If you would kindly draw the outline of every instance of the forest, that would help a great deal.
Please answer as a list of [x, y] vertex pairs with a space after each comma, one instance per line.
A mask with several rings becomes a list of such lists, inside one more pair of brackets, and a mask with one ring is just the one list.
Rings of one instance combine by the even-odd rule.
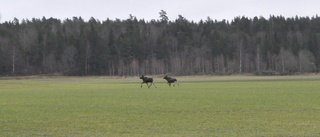
[[169, 20], [165, 11], [161, 10], [158, 18], [148, 21], [129, 15], [128, 19], [122, 20], [118, 19], [112, 20], [108, 19], [100, 21], [92, 17], [89, 21], [84, 21], [80, 16], [62, 20], [54, 18], [30, 19], [19, 20], [15, 18], [11, 21], [7, 21], [0, 24], [0, 75], [27, 75], [50, 74], [73, 75], [79, 76], [88, 75], [123, 76], [152, 75], [219, 75], [242, 74], [250, 73], [256, 75], [288, 75], [304, 73], [318, 73], [320, 66], [320, 20], [319, 16], [307, 17], [297, 17], [286, 18], [282, 16], [258, 17], [250, 18], [243, 16], [236, 17], [231, 21], [223, 20], [219, 21], [209, 18], [195, 22], [187, 19], [180, 15], [174, 20]]

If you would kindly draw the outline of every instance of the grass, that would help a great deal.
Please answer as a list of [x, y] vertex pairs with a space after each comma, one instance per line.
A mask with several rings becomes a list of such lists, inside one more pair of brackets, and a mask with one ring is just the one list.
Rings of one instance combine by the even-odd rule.
[[316, 76], [257, 77], [253, 76], [226, 76], [212, 77], [208, 76], [186, 77], [179, 77], [180, 87], [170, 88], [160, 76], [155, 78], [158, 89], [153, 87], [149, 89], [144, 85], [140, 89], [140, 81], [137, 77], [131, 78], [87, 77], [21, 77], [1, 78], [0, 83], [0, 136], [110, 136], [218, 136], [316, 136], [320, 136], [320, 77]]

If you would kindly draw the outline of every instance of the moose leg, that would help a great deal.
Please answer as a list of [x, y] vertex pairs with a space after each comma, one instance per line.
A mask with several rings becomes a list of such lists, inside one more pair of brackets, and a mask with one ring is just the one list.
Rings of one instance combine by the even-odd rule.
[[142, 85], [144, 82], [141, 83], [141, 87], [142, 89]]
[[147, 87], [149, 88], [153, 85], [151, 84]]
[[151, 83], [156, 87], [154, 88], [157, 88], [154, 82]]
[[179, 88], [180, 86], [178, 82], [174, 82], [178, 85]]
[[153, 84], [150, 85], [147, 83], [146, 83], [148, 88], [151, 88], [149, 87]]

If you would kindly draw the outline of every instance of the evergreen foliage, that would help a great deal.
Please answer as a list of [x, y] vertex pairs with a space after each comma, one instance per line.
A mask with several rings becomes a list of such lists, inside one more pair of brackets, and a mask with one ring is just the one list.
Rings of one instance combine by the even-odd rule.
[[303, 17], [285, 18], [281, 16], [271, 16], [267, 19], [260, 17], [249, 18], [245, 17], [236, 17], [230, 22], [225, 20], [217, 21], [209, 18], [197, 22], [189, 21], [181, 15], [174, 21], [169, 20], [165, 11], [161, 10], [159, 20], [144, 21], [132, 16], [125, 20], [108, 20], [102, 21], [92, 18], [88, 21], [84, 21], [81, 17], [76, 17], [62, 21], [54, 18], [45, 18], [19, 21], [18, 19], [0, 24], [0, 75], [25, 75], [59, 73], [66, 75], [113, 75], [126, 76], [166, 74], [181, 75], [204, 74], [219, 74], [250, 73], [266, 75], [303, 73], [319, 71], [320, 63], [320, 20], [319, 16], [311, 17]]

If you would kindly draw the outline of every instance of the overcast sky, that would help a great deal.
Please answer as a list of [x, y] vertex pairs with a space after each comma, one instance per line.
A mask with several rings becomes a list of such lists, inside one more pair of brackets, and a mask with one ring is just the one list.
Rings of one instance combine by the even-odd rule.
[[8, 21], [12, 21], [14, 17], [20, 20], [25, 19], [40, 18], [44, 17], [49, 18], [51, 17], [63, 20], [67, 18], [77, 17], [81, 17], [86, 20], [90, 19], [92, 17], [101, 21], [105, 20], [108, 18], [113, 20], [117, 18], [122, 20], [129, 18], [129, 14], [131, 14], [139, 19], [151, 20], [152, 19], [159, 19], [159, 12], [162, 10], [166, 11], [170, 20], [175, 20], [180, 15], [191, 21], [192, 20], [196, 22], [202, 19], [205, 20], [209, 17], [216, 20], [221, 21], [222, 19], [231, 20], [235, 17], [240, 16], [245, 16], [250, 18], [262, 16], [268, 19], [270, 15], [281, 15], [286, 17], [305, 16], [311, 17], [320, 13], [320, 0], [0, 0], [0, 22]]

